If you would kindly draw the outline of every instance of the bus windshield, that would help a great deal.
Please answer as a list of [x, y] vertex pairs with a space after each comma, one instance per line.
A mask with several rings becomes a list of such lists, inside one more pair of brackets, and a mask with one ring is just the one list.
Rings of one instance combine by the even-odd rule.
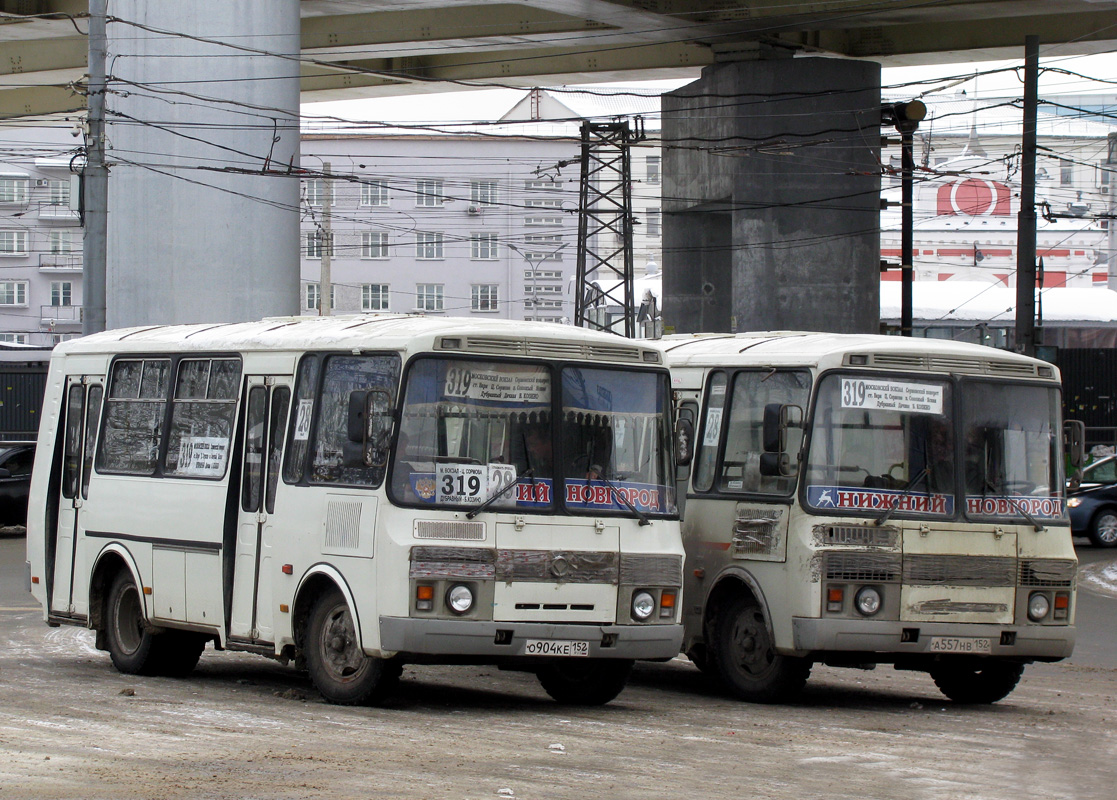
[[1061, 518], [1064, 514], [1061, 495], [1060, 442], [1058, 419], [1059, 399], [1057, 390], [1050, 387], [975, 381], [963, 383], [962, 408], [965, 507], [967, 516], [981, 518]]
[[953, 516], [955, 495], [952, 396], [951, 385], [944, 381], [905, 376], [873, 377], [863, 375], [829, 374], [821, 381], [812, 424], [810, 446], [805, 475], [807, 504], [816, 510], [883, 513], [896, 506], [895, 513], [914, 513], [945, 517]]
[[671, 474], [666, 377], [659, 373], [566, 366], [557, 373], [548, 365], [422, 357], [411, 366], [405, 388], [391, 479], [392, 496], [398, 503], [463, 508], [476, 507], [489, 500], [492, 510], [550, 510], [558, 504], [557, 491], [568, 510], [631, 512], [625, 500], [644, 513], [673, 513], [675, 503], [666, 478]]
[[1062, 517], [1058, 463], [1058, 395], [1053, 388], [970, 380], [960, 384], [961, 413], [955, 414], [952, 383], [915, 376], [874, 377], [831, 373], [821, 383], [812, 422], [810, 448], [805, 476], [807, 505], [819, 511], [886, 513], [895, 506], [894, 513], [952, 517], [957, 513], [955, 498], [963, 495], [967, 517], [1023, 520]]

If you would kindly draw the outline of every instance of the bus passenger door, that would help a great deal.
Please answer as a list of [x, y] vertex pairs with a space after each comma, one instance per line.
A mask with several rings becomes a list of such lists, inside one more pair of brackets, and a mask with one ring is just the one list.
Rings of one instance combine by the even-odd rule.
[[85, 593], [87, 588], [83, 567], [79, 562], [80, 549], [77, 543], [83, 530], [81, 517], [83, 505], [88, 498], [88, 491], [103, 394], [101, 377], [73, 376], [67, 379], [63, 437], [63, 460], [57, 523], [54, 532], [54, 557], [51, 605], [51, 612], [60, 615], [81, 615], [87, 613]]
[[285, 422], [290, 402], [290, 388], [285, 385], [273, 385], [274, 379], [249, 375], [248, 381], [239, 510], [229, 634], [231, 638], [252, 641], [273, 641], [273, 635], [271, 535], [275, 490], [279, 474]]

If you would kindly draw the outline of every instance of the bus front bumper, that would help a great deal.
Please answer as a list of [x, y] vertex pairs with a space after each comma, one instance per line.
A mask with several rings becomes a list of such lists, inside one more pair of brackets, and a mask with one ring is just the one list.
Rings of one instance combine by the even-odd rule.
[[911, 622], [876, 620], [793, 618], [794, 650], [798, 653], [824, 653], [829, 652], [935, 656], [952, 654], [949, 650], [933, 649], [943, 644], [942, 640], [963, 640], [959, 644], [964, 644], [966, 640], [988, 639], [990, 644], [989, 656], [1052, 660], [1070, 657], [1075, 643], [1076, 629], [1074, 625], [1014, 625]]
[[567, 624], [400, 618], [381, 616], [380, 621], [381, 651], [432, 655], [506, 658], [535, 657], [527, 652], [528, 642], [588, 643], [588, 657], [595, 658], [649, 660], [665, 660], [675, 657], [680, 652], [683, 636], [683, 626], [671, 624], [640, 625], [584, 624]]

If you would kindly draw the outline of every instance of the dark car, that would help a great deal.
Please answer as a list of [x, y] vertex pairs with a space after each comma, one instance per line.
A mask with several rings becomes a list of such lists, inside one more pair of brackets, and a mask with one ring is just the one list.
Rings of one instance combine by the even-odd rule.
[[1107, 456], [1091, 464], [1084, 469], [1080, 486], [1067, 492], [1067, 501], [1073, 536], [1087, 536], [1096, 547], [1117, 547], [1117, 456]]
[[28, 496], [36, 444], [28, 442], [0, 442], [0, 526], [25, 525], [27, 516]]

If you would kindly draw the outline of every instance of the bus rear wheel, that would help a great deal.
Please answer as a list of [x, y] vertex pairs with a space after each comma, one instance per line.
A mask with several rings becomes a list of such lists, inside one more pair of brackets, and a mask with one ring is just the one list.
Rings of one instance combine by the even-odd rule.
[[366, 655], [361, 648], [357, 638], [352, 615], [344, 596], [334, 588], [319, 596], [310, 614], [305, 648], [307, 668], [314, 685], [328, 702], [343, 705], [364, 705], [379, 702], [390, 692], [399, 678], [400, 670], [396, 664]]
[[930, 675], [941, 692], [954, 702], [961, 704], [989, 704], [994, 703], [1006, 697], [1014, 690], [1022, 676], [1024, 669], [1024, 664], [1006, 662], [991, 662], [984, 664], [946, 664], [937, 666], [930, 670]]
[[559, 662], [540, 668], [537, 672], [537, 677], [546, 693], [557, 702], [568, 705], [595, 706], [604, 705], [617, 697], [625, 687], [633, 666], [633, 660], [585, 659], [576, 661]]
[[741, 596], [732, 599], [718, 612], [713, 628], [709, 659], [722, 683], [739, 699], [759, 703], [776, 703], [790, 701], [803, 689], [811, 670], [811, 662], [805, 659], [781, 655], [775, 652], [762, 609], [752, 597]]
[[130, 573], [123, 569], [116, 575], [109, 592], [105, 612], [106, 638], [111, 660], [120, 672], [127, 674], [185, 677], [192, 672], [199, 659], [208, 637], [203, 634], [183, 631], [168, 631], [156, 634], [149, 630], [144, 618], [142, 596]]

